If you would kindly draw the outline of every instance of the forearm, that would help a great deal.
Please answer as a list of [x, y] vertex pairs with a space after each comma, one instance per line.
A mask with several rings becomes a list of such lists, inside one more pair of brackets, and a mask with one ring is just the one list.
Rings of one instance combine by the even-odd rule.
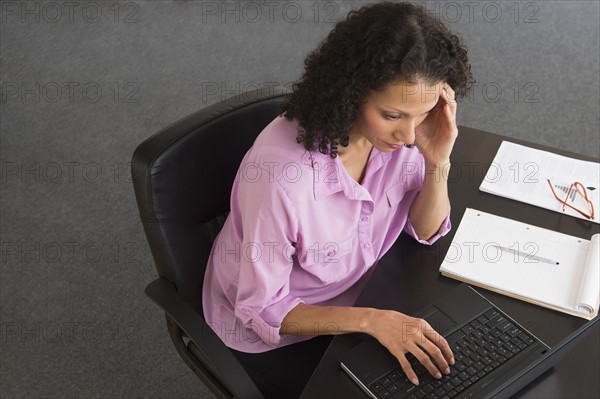
[[[435, 378], [441, 378], [441, 373], [450, 374], [449, 365], [454, 364], [453, 354], [446, 340], [433, 330], [431, 326], [424, 320], [408, 316], [398, 312], [386, 310], [379, 310], [371, 308], [329, 307], [299, 304], [288, 313], [282, 322], [281, 333], [292, 335], [335, 335], [354, 332], [361, 332], [366, 333], [374, 337], [396, 357], [408, 377], [414, 384], [418, 384], [418, 379], [406, 357], [407, 351], [416, 356]], [[430, 356], [434, 359], [435, 363], [431, 360]]]
[[425, 240], [429, 239], [439, 230], [440, 226], [450, 213], [450, 204], [448, 196], [448, 191], [447, 180], [445, 176], [448, 172], [450, 161], [445, 162], [436, 164], [426, 163], [426, 170], [424, 183], [419, 193], [413, 202], [409, 214], [409, 219], [419, 238]]
[[319, 306], [303, 304], [299, 304], [290, 311], [282, 321], [282, 325], [280, 330], [282, 334], [295, 335], [334, 335], [357, 332], [370, 333], [370, 321], [373, 315], [377, 310], [372, 308]]

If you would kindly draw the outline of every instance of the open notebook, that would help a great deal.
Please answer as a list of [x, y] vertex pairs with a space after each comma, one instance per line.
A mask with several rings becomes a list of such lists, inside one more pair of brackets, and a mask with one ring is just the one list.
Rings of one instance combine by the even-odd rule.
[[590, 320], [597, 315], [600, 298], [600, 234], [596, 234], [587, 240], [467, 208], [460, 223], [452, 243], [440, 268], [442, 275], [549, 308]]

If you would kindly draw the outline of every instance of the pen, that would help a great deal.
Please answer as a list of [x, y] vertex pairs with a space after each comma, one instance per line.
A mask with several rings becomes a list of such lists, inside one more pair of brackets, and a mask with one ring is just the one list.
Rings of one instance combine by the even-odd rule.
[[498, 246], [500, 245], [495, 245], [497, 248], [505, 252], [511, 252], [516, 254], [527, 259], [529, 259], [554, 265], [559, 265], [559, 262], [546, 258], [526, 253], [523, 253], [517, 250], [511, 249], [506, 247]]

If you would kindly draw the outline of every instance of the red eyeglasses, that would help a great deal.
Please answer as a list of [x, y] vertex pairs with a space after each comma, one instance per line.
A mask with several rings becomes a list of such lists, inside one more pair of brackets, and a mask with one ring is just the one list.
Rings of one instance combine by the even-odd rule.
[[[566, 186], [555, 186], [551, 183], [550, 179], [546, 179], [554, 196], [557, 200], [563, 204], [563, 212], [565, 211], [565, 207], [569, 207], [585, 217], [592, 220], [594, 219], [594, 206], [592, 202], [588, 197], [587, 191], [584, 185], [579, 182], [575, 182], [571, 184], [568, 188], [568, 190]], [[587, 204], [589, 207], [588, 213], [568, 203], [569, 199], [573, 203], [577, 194], [579, 194]], [[553, 187], [559, 188], [567, 193], [566, 198], [562, 199], [558, 196]]]

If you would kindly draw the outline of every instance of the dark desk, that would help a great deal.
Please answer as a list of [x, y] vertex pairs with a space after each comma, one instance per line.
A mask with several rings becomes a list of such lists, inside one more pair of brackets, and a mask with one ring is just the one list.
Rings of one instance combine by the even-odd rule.
[[[587, 239], [600, 231], [599, 225], [519, 202], [480, 192], [478, 188], [503, 139], [572, 157], [586, 160], [599, 161], [591, 158], [460, 126], [459, 135], [451, 158], [452, 167], [448, 175], [453, 227], [451, 232], [431, 246], [422, 245], [406, 235], [402, 235], [391, 249], [377, 264], [355, 305], [385, 309], [393, 309], [410, 314], [415, 312], [457, 285], [457, 281], [441, 276], [438, 269], [448, 249], [466, 207], [496, 214], [531, 224]], [[556, 365], [519, 392], [518, 398], [600, 398], [600, 383], [597, 377], [600, 367], [600, 329], [597, 324], [583, 340]], [[586, 320], [536, 306], [482, 289], [476, 289], [483, 294], [551, 347], [555, 346], [563, 339], [586, 324]], [[337, 356], [365, 339], [363, 334], [349, 334], [335, 337], [300, 398], [367, 398], [365, 394], [340, 368]], [[520, 165], [521, 173], [528, 172]]]

